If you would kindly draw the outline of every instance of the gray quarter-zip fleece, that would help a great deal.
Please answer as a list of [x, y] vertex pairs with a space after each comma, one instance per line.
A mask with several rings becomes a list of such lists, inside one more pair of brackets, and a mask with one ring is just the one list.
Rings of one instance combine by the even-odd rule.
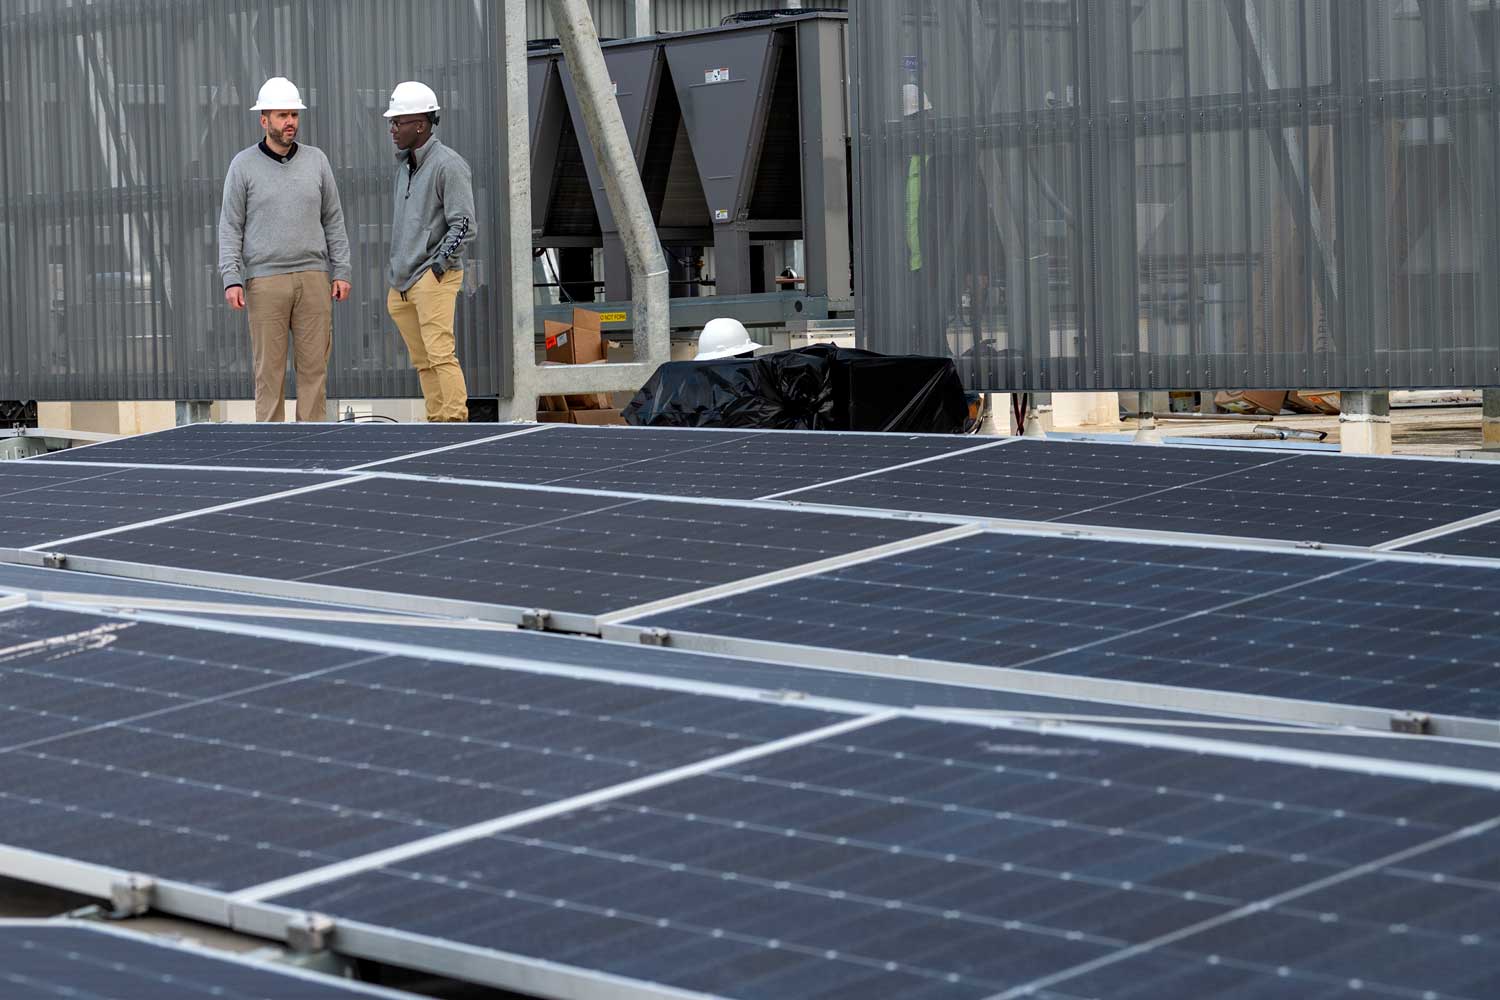
[[435, 266], [445, 271], [461, 268], [464, 248], [476, 237], [470, 167], [460, 155], [432, 137], [421, 148], [397, 152], [390, 259], [387, 275], [389, 285], [404, 294], [428, 269]]

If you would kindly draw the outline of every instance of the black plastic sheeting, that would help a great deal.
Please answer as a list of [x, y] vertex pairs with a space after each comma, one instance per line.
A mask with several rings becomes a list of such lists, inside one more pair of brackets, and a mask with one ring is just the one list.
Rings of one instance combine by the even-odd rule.
[[888, 356], [862, 350], [818, 345], [754, 358], [670, 362], [661, 366], [621, 413], [628, 423], [641, 426], [698, 427], [740, 427], [778, 429], [961, 433], [966, 429], [968, 410], [963, 384], [951, 359], [922, 356]]

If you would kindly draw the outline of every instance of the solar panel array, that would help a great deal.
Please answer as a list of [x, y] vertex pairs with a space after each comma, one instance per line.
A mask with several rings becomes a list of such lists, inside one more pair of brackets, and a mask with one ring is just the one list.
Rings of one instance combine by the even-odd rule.
[[237, 958], [199, 948], [105, 927], [95, 923], [0, 920], [0, 982], [8, 999], [23, 1000], [64, 997], [87, 1000], [201, 1000], [208, 996], [243, 1000], [345, 1000], [376, 997], [396, 1000], [405, 995], [287, 966]]
[[691, 633], [747, 640], [747, 651], [773, 656], [772, 645], [822, 648], [884, 661], [921, 659], [990, 668], [996, 685], [1017, 684], [1013, 670], [1130, 685], [1153, 685], [1159, 704], [1208, 705], [1196, 692], [1240, 696], [1239, 711], [1282, 717], [1304, 710], [1285, 702], [1366, 707], [1380, 713], [1412, 712], [1472, 720], [1464, 728], [1473, 735], [1493, 734], [1500, 715], [1500, 606], [1494, 599], [1495, 569], [1311, 556], [1281, 551], [1220, 549], [983, 534], [636, 619], [634, 625], [668, 630], [683, 643]]
[[[1192, 982], [1217, 958], [1250, 992], [1362, 981], [1377, 992], [1420, 990], [1436, 963], [1452, 963], [1441, 995], [1481, 997], [1500, 972], [1500, 949], [1486, 947], [1500, 887], [1486, 876], [1500, 860], [1500, 777], [1488, 772], [1397, 765], [1201, 740], [1182, 742], [1097, 729], [1038, 728], [737, 696], [569, 676], [565, 670], [426, 662], [335, 641], [296, 642], [196, 626], [27, 606], [0, 613], [9, 654], [0, 666], [9, 711], [36, 723], [25, 739], [0, 748], [0, 823], [6, 847], [222, 893], [239, 927], [304, 909], [331, 915], [357, 955], [398, 949], [440, 973], [464, 965], [484, 983], [533, 982], [527, 960], [563, 967], [603, 992], [624, 980], [735, 997], [854, 996], [981, 997], [1100, 977], [1104, 967], [1176, 969], [1163, 985]], [[1226, 925], [1275, 930], [1256, 939]], [[489, 950], [493, 963], [474, 963], [471, 947]], [[1416, 954], [1390, 943], [1420, 941]]]
[[[789, 997], [1492, 996], [1500, 982], [1492, 915], [1500, 910], [1500, 615], [1491, 526], [1500, 521], [1500, 471], [1483, 463], [1346, 459], [1295, 452], [851, 434], [603, 428], [294, 426], [188, 427], [0, 466], [0, 495], [13, 510], [0, 550], [0, 606], [0, 872], [89, 892], [130, 871], [159, 880], [156, 906], [276, 938], [297, 910], [330, 914], [343, 953], [541, 995]], [[602, 635], [605, 640], [486, 628], [466, 617]]]

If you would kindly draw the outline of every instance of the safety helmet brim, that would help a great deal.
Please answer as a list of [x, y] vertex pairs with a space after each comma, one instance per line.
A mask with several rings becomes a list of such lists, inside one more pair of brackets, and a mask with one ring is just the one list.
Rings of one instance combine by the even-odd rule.
[[705, 361], [718, 360], [731, 357], [748, 356], [752, 354], [757, 350], [759, 345], [752, 343], [732, 347], [728, 347], [698, 354], [694, 360], [699, 361]]

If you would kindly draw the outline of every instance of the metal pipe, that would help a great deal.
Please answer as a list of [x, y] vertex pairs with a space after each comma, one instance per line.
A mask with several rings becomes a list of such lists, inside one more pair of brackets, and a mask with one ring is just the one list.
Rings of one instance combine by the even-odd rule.
[[1324, 441], [1328, 435], [1326, 431], [1321, 431], [1286, 428], [1257, 427], [1252, 429], [1253, 434], [1272, 437], [1282, 440], [1307, 440]]
[[[632, 280], [634, 312], [632, 325], [637, 363], [653, 368], [669, 359], [669, 273], [636, 161], [614, 93], [587, 0], [547, 0], [580, 104], [580, 111], [604, 181], [607, 198], [620, 232]], [[507, 7], [525, 7], [511, 2]]]

